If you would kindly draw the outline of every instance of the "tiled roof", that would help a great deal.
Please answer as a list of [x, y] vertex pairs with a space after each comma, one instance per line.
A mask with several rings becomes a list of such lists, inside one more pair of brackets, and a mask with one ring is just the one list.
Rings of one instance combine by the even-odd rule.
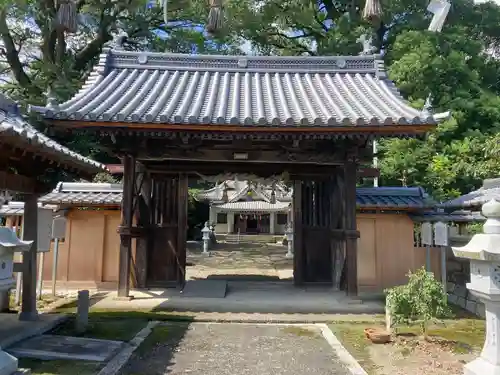
[[235, 202], [221, 204], [216, 206], [217, 208], [225, 211], [252, 212], [285, 212], [289, 210], [291, 204], [278, 202], [273, 204], [268, 202], [262, 201], [241, 201]]
[[480, 212], [472, 211], [463, 211], [455, 211], [448, 214], [443, 212], [425, 212], [421, 214], [410, 215], [413, 221], [418, 222], [439, 222], [437, 221], [446, 222], [466, 223], [473, 222], [482, 222], [486, 220], [486, 218], [482, 216]]
[[201, 124], [278, 126], [339, 126], [435, 124], [449, 113], [432, 116], [410, 107], [387, 77], [382, 63], [378, 56], [351, 56], [347, 57], [331, 56], [314, 57], [211, 56], [125, 51], [121, 49], [109, 49], [101, 55], [99, 62], [77, 95], [65, 103], [43, 107], [32, 106], [31, 110], [45, 118], [90, 121], [171, 124]]
[[68, 183], [60, 182], [52, 192], [40, 198], [39, 202], [46, 204], [71, 205], [114, 205], [118, 206], [121, 204], [122, 196], [122, 185], [118, 184], [100, 183]]
[[[118, 184], [96, 183], [66, 183], [60, 182], [52, 192], [40, 198], [39, 201], [45, 204], [90, 205], [120, 205], [122, 197], [122, 185]], [[423, 209], [433, 205], [421, 188], [389, 187], [380, 187], [376, 188], [357, 188], [357, 202], [358, 208], [397, 209], [405, 210], [412, 209]], [[245, 181], [226, 181], [227, 185], [235, 189], [233, 194], [228, 197], [236, 199], [222, 204], [220, 198], [213, 202], [219, 207], [225, 207], [233, 209], [233, 207], [256, 207], [282, 210], [290, 205], [290, 200], [279, 201], [278, 196], [276, 204], [272, 204], [267, 200], [238, 201], [237, 196], [248, 187]], [[214, 188], [204, 191], [213, 193]], [[287, 195], [292, 196], [293, 192], [291, 190]]]
[[375, 207], [381, 209], [420, 209], [433, 206], [433, 202], [429, 200], [422, 188], [416, 187], [375, 187], [371, 188], [357, 188], [357, 206], [361, 208]]
[[[7, 204], [0, 206], [0, 216], [20, 216], [24, 215], [24, 202], [23, 202], [12, 201]], [[58, 207], [51, 205], [46, 205], [42, 206], [42, 203], [39, 203], [38, 206], [40, 208], [42, 207], [48, 209], [52, 209], [54, 210]]]
[[[223, 200], [224, 191], [226, 191], [227, 197], [227, 202], [234, 202], [241, 199], [250, 192], [255, 196], [264, 201], [271, 202], [272, 186], [265, 186], [261, 184], [252, 183], [246, 180], [227, 180], [222, 182], [213, 188], [202, 191], [200, 191], [195, 198], [201, 201], [206, 200], [212, 202], [222, 202]], [[282, 184], [275, 184], [275, 197], [277, 202], [290, 202], [292, 197], [292, 190], [287, 188]]]
[[25, 144], [35, 147], [41, 152], [52, 156], [52, 160], [61, 161], [66, 160], [78, 165], [80, 169], [96, 173], [102, 170], [106, 170], [105, 166], [91, 159], [85, 157], [61, 145], [37, 130], [20, 116], [17, 104], [0, 93], [0, 137], [5, 136], [15, 137]]
[[438, 206], [445, 208], [464, 208], [479, 207], [492, 199], [500, 200], [500, 177], [495, 179], [487, 179], [483, 181], [483, 186], [479, 189], [459, 197], [443, 203]]

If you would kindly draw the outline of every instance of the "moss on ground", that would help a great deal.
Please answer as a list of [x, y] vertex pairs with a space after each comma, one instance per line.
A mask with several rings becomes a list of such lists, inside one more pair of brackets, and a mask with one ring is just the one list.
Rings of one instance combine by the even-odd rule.
[[[428, 328], [428, 333], [431, 338], [436, 338], [443, 339], [450, 344], [453, 351], [457, 353], [464, 353], [473, 350], [480, 350], [484, 342], [485, 332], [485, 321], [478, 319], [457, 319], [455, 320], [447, 320], [440, 323], [433, 324]], [[353, 322], [341, 321], [332, 323], [328, 326], [351, 354], [356, 359], [369, 375], [373, 375], [377, 373], [377, 365], [372, 360], [370, 356], [370, 346], [374, 344], [367, 340], [364, 333], [364, 328], [375, 327], [384, 327], [384, 320], [374, 320], [371, 325], [364, 322]], [[419, 325], [413, 326], [403, 326], [397, 327], [396, 332], [399, 335], [412, 336], [418, 336], [421, 334]], [[410, 355], [411, 351], [410, 347], [401, 349], [403, 355]]]
[[86, 361], [56, 360], [50, 360], [46, 361], [34, 359], [22, 358], [19, 361], [19, 368], [27, 368], [31, 369], [31, 374], [34, 375], [95, 375], [103, 365], [102, 363]]

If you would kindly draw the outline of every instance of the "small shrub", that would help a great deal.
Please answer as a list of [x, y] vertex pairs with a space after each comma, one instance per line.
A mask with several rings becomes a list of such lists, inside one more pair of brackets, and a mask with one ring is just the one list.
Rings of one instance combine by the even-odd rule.
[[414, 273], [410, 272], [408, 275], [409, 280], [407, 284], [385, 290], [387, 297], [386, 301], [394, 324], [403, 324], [408, 325], [418, 323], [424, 338], [427, 338], [427, 331], [428, 323], [434, 320], [451, 316], [451, 311], [447, 303], [447, 297], [440, 282], [436, 280], [433, 273], [427, 271], [423, 267]]

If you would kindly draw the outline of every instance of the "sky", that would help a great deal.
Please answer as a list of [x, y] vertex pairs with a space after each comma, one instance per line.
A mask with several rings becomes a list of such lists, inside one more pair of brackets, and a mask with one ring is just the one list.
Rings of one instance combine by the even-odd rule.
[[485, 3], [486, 2], [491, 1], [495, 3], [500, 6], [500, 0], [475, 0], [474, 3], [477, 4]]

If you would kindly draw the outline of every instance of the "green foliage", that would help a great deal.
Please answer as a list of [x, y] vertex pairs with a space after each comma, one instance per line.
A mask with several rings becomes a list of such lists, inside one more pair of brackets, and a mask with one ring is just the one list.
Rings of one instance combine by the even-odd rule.
[[[492, 2], [475, 5], [471, 0], [455, 0], [441, 34], [427, 31], [431, 16], [427, 10], [428, 0], [382, 1], [383, 13], [381, 24], [374, 26], [363, 21], [360, 15], [366, 0], [266, 0], [223, 0], [226, 13], [224, 30], [210, 38], [202, 31], [208, 15], [208, 0], [169, 0], [169, 24], [164, 26], [162, 11], [159, 7], [146, 8], [146, 0], [82, 0], [79, 12], [82, 22], [77, 33], [54, 38], [55, 0], [42, 1], [24, 0], [9, 2], [0, 0], [0, 33], [5, 51], [5, 59], [0, 60], [0, 72], [10, 77], [0, 89], [26, 104], [44, 104], [49, 85], [59, 100], [65, 100], [77, 92], [105, 44], [121, 31], [128, 32], [129, 38], [128, 49], [162, 51], [182, 53], [232, 54], [249, 52], [254, 54], [295, 55], [356, 55], [363, 49], [357, 38], [366, 32], [374, 36], [375, 52], [383, 53], [389, 75], [416, 109], [422, 107], [428, 95], [432, 93], [434, 112], [451, 110], [453, 117], [440, 125], [425, 140], [383, 139], [379, 148], [380, 181], [382, 185], [422, 185], [436, 200], [445, 200], [479, 187], [483, 178], [498, 177], [500, 166], [500, 61], [497, 57], [500, 50], [500, 7]], [[85, 154], [101, 160], [108, 157], [97, 146], [98, 138], [74, 136], [58, 139], [63, 143]], [[34, 19], [32, 27], [26, 27], [26, 19]], [[158, 36], [157, 29], [165, 31], [163, 36]]]
[[451, 313], [447, 303], [447, 299], [441, 283], [435, 279], [433, 273], [427, 271], [423, 267], [414, 273], [410, 272], [408, 275], [409, 280], [407, 284], [399, 286], [386, 290], [387, 298], [386, 302], [392, 315], [394, 324], [404, 324], [408, 325], [417, 322], [421, 325], [422, 334], [426, 335], [428, 323], [435, 319], [448, 317]]

